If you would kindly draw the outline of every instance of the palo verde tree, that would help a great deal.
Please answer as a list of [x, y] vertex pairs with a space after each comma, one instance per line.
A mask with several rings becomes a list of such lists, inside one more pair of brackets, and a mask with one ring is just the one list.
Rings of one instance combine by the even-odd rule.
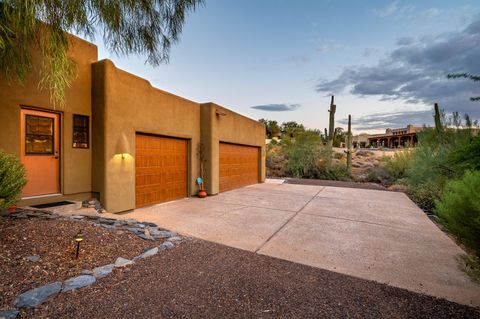
[[[453, 74], [449, 74], [448, 73], [447, 78], [451, 79], [455, 79], [460, 78], [467, 79], [471, 80], [475, 82], [480, 82], [480, 75], [474, 75], [467, 73], [457, 73]], [[470, 100], [473, 101], [480, 101], [480, 96], [476, 97], [471, 97]]]
[[69, 44], [68, 37], [65, 31], [72, 32], [93, 39], [96, 32], [101, 34], [108, 49], [119, 55], [137, 54], [146, 57], [146, 63], [155, 66], [168, 61], [170, 46], [178, 40], [187, 14], [203, 3], [203, 0], [118, 0], [114, 1], [96, 0], [0, 0], [0, 75], [8, 81], [17, 80], [22, 83], [32, 66], [31, 57], [32, 46], [37, 46], [40, 50], [43, 60], [39, 87], [49, 89], [53, 102], [63, 102], [65, 90], [76, 76], [76, 65], [67, 55]]

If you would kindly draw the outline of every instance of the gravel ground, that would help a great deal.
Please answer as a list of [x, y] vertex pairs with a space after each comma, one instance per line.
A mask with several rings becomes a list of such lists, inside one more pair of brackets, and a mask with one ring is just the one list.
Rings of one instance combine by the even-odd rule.
[[[16, 295], [33, 288], [56, 281], [60, 281], [80, 274], [81, 269], [89, 269], [111, 263], [118, 257], [132, 258], [140, 253], [146, 248], [153, 245], [129, 233], [122, 233], [106, 230], [100, 227], [94, 227], [83, 221], [55, 220], [48, 220], [36, 218], [28, 219], [18, 219], [4, 218], [0, 223], [0, 309], [9, 307]], [[76, 245], [73, 239], [80, 229], [84, 233], [85, 240], [81, 243], [80, 259], [75, 259]], [[30, 261], [24, 258], [33, 255], [39, 255], [41, 260], [34, 262]]]
[[358, 182], [335, 181], [331, 180], [308, 179], [286, 178], [284, 183], [291, 184], [309, 185], [326, 186], [336, 187], [355, 188], [364, 189], [379, 190], [390, 191], [382, 185], [374, 183]]
[[30, 310], [21, 314], [25, 318], [194, 318], [386, 318], [480, 318], [480, 310], [377, 283], [302, 265], [208, 242], [192, 239], [181, 243], [178, 247], [137, 263], [126, 270], [117, 270], [110, 276], [99, 280], [96, 284], [76, 292], [61, 294], [35, 311]]

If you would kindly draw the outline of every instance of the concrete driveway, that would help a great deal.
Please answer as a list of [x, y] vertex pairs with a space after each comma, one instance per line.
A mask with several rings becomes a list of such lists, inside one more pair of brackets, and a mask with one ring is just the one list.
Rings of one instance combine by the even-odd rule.
[[403, 193], [347, 188], [266, 183], [234, 190], [204, 199], [190, 198], [135, 210], [131, 213], [115, 216], [122, 219], [131, 218], [156, 223], [160, 226], [180, 233], [242, 249], [387, 284], [469, 305], [480, 306], [480, 286], [474, 283], [458, 269], [455, 257], [463, 252], [454, 242], [435, 226], [421, 210]]

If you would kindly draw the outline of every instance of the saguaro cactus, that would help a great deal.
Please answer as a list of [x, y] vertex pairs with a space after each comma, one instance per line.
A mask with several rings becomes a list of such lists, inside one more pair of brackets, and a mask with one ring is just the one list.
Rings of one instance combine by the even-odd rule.
[[435, 115], [434, 116], [435, 126], [437, 133], [440, 133], [442, 130], [441, 116], [438, 103], [435, 103], [434, 106]]
[[352, 142], [351, 123], [351, 115], [349, 115], [348, 118], [348, 128], [346, 145], [347, 151], [346, 149], [347, 159], [347, 171], [350, 175], [352, 168]]
[[329, 128], [328, 141], [327, 145], [330, 147], [334, 146], [333, 145], [334, 133], [334, 118], [336, 110], [336, 106], [334, 103], [334, 97], [332, 94], [329, 112]]

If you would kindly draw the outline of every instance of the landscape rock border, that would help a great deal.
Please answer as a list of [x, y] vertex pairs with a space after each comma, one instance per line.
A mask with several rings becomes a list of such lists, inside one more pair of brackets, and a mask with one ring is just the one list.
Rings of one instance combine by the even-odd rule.
[[81, 215], [63, 216], [44, 210], [20, 210], [14, 213], [2, 216], [17, 219], [38, 218], [47, 219], [60, 219], [76, 221], [86, 221], [92, 225], [104, 228], [110, 230], [126, 230], [145, 240], [155, 241], [157, 239], [163, 241], [160, 245], [146, 250], [131, 260], [118, 256], [114, 263], [97, 267], [91, 270], [84, 268], [78, 276], [67, 279], [62, 282], [55, 282], [34, 288], [20, 294], [13, 300], [13, 309], [0, 309], [0, 318], [12, 319], [17, 317], [21, 308], [34, 308], [54, 297], [58, 294], [80, 289], [92, 285], [99, 279], [106, 277], [113, 272], [114, 268], [123, 268], [133, 265], [139, 260], [146, 259], [159, 253], [159, 251], [168, 250], [174, 248], [176, 243], [182, 242], [183, 238], [174, 232], [159, 228], [156, 224], [147, 222], [140, 222], [134, 219], [120, 220], [89, 215]]

